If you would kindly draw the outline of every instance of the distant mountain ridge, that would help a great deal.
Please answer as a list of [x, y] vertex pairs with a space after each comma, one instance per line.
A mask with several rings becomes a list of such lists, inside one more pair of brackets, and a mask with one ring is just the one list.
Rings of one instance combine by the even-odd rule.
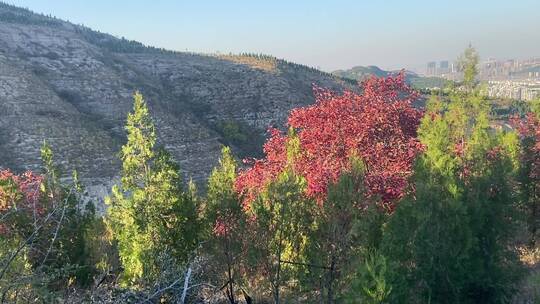
[[376, 66], [356, 66], [346, 70], [338, 70], [331, 72], [334, 74], [341, 77], [357, 80], [363, 80], [371, 76], [382, 77], [387, 76], [390, 72], [383, 70]]
[[[390, 75], [396, 74], [402, 72], [398, 70], [396, 71], [389, 71], [383, 70], [376, 66], [356, 66], [346, 70], [338, 70], [331, 72], [336, 76], [352, 80], [361, 81], [372, 76], [381, 77], [386, 77]], [[446, 85], [447, 81], [441, 78], [437, 77], [424, 77], [417, 74], [411, 71], [405, 70], [405, 76], [407, 81], [414, 87], [418, 89], [421, 89], [437, 87], [441, 88]]]
[[230, 145], [237, 156], [258, 156], [268, 127], [272, 125], [283, 126], [290, 109], [314, 103], [312, 84], [336, 90], [351, 89], [353, 85], [337, 76], [270, 56], [249, 54], [233, 55], [211, 55], [177, 52], [146, 46], [141, 43], [111, 36], [82, 26], [0, 2], [0, 167], [8, 167], [19, 171], [40, 168], [39, 148], [45, 139], [50, 143], [66, 170], [77, 169], [89, 185], [101, 186], [110, 183], [119, 173], [118, 151], [125, 141], [124, 122], [132, 106], [132, 94], [138, 89], [145, 96], [156, 124], [159, 144], [167, 148], [179, 162], [185, 176], [203, 182], [217, 162], [221, 145]]

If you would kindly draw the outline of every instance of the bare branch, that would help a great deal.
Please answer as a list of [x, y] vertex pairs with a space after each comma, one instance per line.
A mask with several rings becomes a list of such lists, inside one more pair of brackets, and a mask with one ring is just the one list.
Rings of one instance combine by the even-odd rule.
[[151, 301], [152, 299], [168, 290], [172, 289], [177, 284], [182, 280], [182, 277], [176, 280], [168, 286], [157, 291], [147, 298], [143, 303], [146, 303]]
[[62, 223], [64, 218], [68, 199], [69, 199], [72, 193], [73, 187], [72, 187], [69, 192], [67, 197], [65, 199], [63, 204], [62, 213], [59, 221], [56, 227], [54, 235], [48, 250], [42, 261], [41, 265], [43, 265], [46, 261], [53, 247], [56, 240]]
[[191, 267], [188, 267], [188, 268], [184, 282], [184, 286], [181, 298], [181, 303], [184, 304], [185, 302], [186, 294], [188, 289], [189, 283], [190, 278], [192, 270]]
[[23, 248], [27, 246], [31, 241], [43, 227], [51, 218], [53, 214], [57, 211], [57, 207], [51, 211], [40, 225], [36, 227], [32, 233], [15, 251], [10, 257], [4, 266], [1, 272], [0, 273], [0, 279], [2, 279], [10, 265], [18, 254], [20, 253]]

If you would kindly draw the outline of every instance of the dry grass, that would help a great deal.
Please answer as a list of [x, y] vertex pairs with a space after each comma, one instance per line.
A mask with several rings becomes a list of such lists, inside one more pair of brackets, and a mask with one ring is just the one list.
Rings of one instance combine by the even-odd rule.
[[257, 69], [263, 70], [269, 72], [277, 72], [277, 64], [275, 60], [265, 59], [256, 58], [256, 57], [236, 55], [222, 55], [218, 57], [225, 60], [232, 61], [236, 63], [243, 64], [251, 67]]
[[534, 248], [535, 249], [530, 249], [526, 247], [522, 247], [518, 249], [520, 257], [520, 259], [523, 263], [529, 267], [536, 268], [540, 267], [540, 247]]
[[518, 249], [520, 255], [520, 259], [523, 263], [529, 269], [529, 273], [521, 285], [518, 295], [514, 298], [513, 303], [516, 304], [540, 304], [540, 247], [535, 248], [531, 249], [524, 247]]

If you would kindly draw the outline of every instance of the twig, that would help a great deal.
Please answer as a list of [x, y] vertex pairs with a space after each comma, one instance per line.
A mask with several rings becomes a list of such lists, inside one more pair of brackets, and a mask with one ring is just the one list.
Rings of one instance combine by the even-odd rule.
[[188, 267], [188, 268], [184, 282], [184, 286], [183, 291], [181, 297], [181, 302], [179, 303], [184, 304], [185, 302], [185, 300], [189, 284], [189, 282], [192, 270], [191, 267]]
[[145, 299], [143, 303], [151, 302], [149, 301], [158, 295], [161, 294], [167, 290], [174, 288], [174, 286], [182, 280], [182, 278], [180, 278], [176, 280], [168, 286], [157, 291], [146, 299]]
[[40, 225], [36, 227], [30, 236], [19, 246], [15, 252], [11, 255], [6, 264], [0, 273], [0, 279], [2, 279], [9, 266], [20, 252], [35, 236], [44, 225], [52, 216], [56, 211], [56, 207], [53, 211], [49, 213], [45, 219]]
[[1, 219], [0, 217], [0, 222], [2, 221], [11, 214], [14, 213], [15, 213], [16, 210], [14, 208], [10, 208], [10, 210], [2, 215]]
[[56, 241], [61, 224], [62, 224], [65, 213], [67, 202], [67, 200], [71, 194], [71, 189], [63, 205], [62, 212], [60, 219], [55, 230], [55, 232], [52, 240], [48, 250], [45, 256], [42, 261], [41, 266], [45, 263], [53, 247], [55, 241]]
[[288, 264], [304, 266], [316, 268], [325, 269], [330, 269], [330, 267], [317, 265], [305, 263], [297, 262], [288, 261], [280, 260], [281, 263], [285, 263]]

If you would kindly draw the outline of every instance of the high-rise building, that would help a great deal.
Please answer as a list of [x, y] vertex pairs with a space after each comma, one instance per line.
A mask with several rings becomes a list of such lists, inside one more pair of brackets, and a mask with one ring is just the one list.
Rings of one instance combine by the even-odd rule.
[[443, 69], [448, 69], [449, 67], [449, 62], [447, 61], [440, 61], [440, 68]]
[[439, 66], [438, 75], [441, 75], [449, 73], [449, 62], [446, 60], [442, 61], [440, 61]]
[[432, 76], [436, 75], [436, 62], [428, 62], [427, 67], [426, 74], [430, 76]]

